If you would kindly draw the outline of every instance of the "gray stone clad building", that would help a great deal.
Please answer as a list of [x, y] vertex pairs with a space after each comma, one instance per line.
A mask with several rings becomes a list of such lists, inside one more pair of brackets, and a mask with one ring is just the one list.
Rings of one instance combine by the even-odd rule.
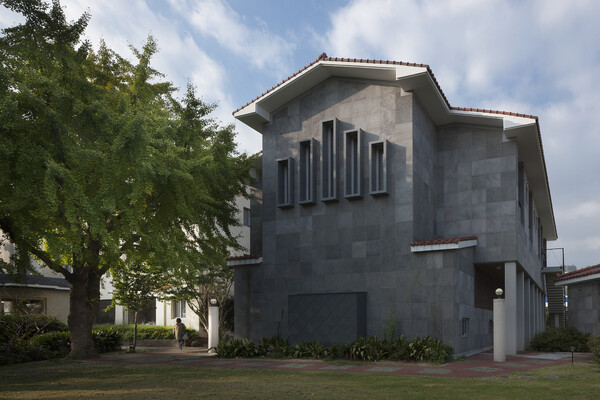
[[234, 112], [234, 116], [263, 135], [262, 173], [257, 183], [262, 195], [253, 208], [253, 255], [229, 264], [235, 266], [235, 333], [254, 339], [281, 333], [293, 343], [314, 339], [326, 344], [350, 342], [360, 336], [380, 335], [388, 322], [395, 322], [397, 334], [437, 337], [453, 347], [456, 355], [491, 347], [493, 339], [492, 302], [496, 287], [505, 290], [507, 316], [506, 327], [508, 355], [524, 348], [532, 336], [544, 328], [544, 294], [542, 274], [546, 242], [557, 237], [538, 120], [533, 116], [497, 111], [451, 107], [429, 66], [397, 62], [332, 58], [322, 54], [317, 60]]

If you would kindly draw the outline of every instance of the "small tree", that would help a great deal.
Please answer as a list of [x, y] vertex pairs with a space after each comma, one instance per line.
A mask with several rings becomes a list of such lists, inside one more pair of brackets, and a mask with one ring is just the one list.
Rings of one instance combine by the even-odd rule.
[[112, 283], [114, 287], [112, 308], [118, 303], [134, 313], [134, 332], [132, 350], [135, 352], [137, 340], [138, 313], [152, 306], [156, 291], [160, 286], [160, 270], [153, 268], [141, 261], [126, 261], [124, 266], [111, 270]]
[[173, 300], [181, 300], [186, 301], [192, 311], [198, 315], [200, 323], [205, 330], [208, 331], [208, 313], [209, 303], [211, 299], [216, 299], [220, 306], [219, 311], [219, 326], [223, 327], [225, 322], [231, 309], [224, 307], [226, 301], [231, 295], [231, 291], [233, 284], [233, 271], [226, 265], [224, 257], [221, 262], [198, 269], [184, 268], [177, 271], [169, 277], [170, 284], [163, 289], [166, 298]]

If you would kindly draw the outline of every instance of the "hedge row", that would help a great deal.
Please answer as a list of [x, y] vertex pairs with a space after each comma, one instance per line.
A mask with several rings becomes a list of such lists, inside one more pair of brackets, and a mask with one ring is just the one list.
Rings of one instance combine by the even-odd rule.
[[414, 361], [424, 361], [438, 363], [442, 363], [450, 360], [452, 352], [451, 346], [443, 344], [440, 340], [429, 337], [421, 338], [416, 336], [410, 341], [405, 339], [401, 336], [395, 339], [381, 338], [374, 336], [366, 338], [361, 337], [349, 344], [345, 345], [335, 344], [327, 347], [318, 342], [304, 342], [295, 346], [291, 346], [286, 338], [279, 336], [274, 336], [270, 338], [263, 338], [257, 344], [247, 339], [232, 339], [220, 342], [215, 349], [217, 356], [224, 358], [234, 358], [269, 357], [280, 358], [291, 357], [295, 358], [336, 359], [343, 359], [363, 361], [393, 360]]
[[[138, 340], [153, 339], [173, 340], [174, 339], [172, 326], [142, 325], [138, 325], [137, 338]], [[98, 330], [112, 328], [119, 332], [123, 340], [132, 342], [134, 333], [134, 325], [132, 324], [121, 325], [103, 324], [96, 324], [93, 328]], [[190, 328], [186, 328], [189, 338], [192, 339], [199, 337], [198, 331]]]

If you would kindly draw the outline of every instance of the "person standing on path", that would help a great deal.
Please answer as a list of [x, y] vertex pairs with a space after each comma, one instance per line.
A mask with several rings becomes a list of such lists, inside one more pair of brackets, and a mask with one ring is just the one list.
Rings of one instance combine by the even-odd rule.
[[173, 327], [173, 331], [175, 338], [178, 342], [178, 344], [181, 351], [183, 347], [185, 342], [184, 336], [186, 336], [186, 329], [185, 325], [181, 322], [181, 318], [177, 318], [175, 326]]

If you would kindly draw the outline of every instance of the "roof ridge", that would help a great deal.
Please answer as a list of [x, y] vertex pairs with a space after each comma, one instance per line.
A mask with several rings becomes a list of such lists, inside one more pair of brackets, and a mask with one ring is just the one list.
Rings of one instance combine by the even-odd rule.
[[565, 280], [573, 278], [587, 276], [596, 273], [600, 273], [600, 264], [596, 265], [590, 266], [561, 274], [557, 274], [556, 280]]
[[[460, 107], [455, 107], [451, 105], [448, 99], [429, 65], [425, 64], [411, 63], [399, 61], [360, 59], [329, 57], [324, 51], [312, 62], [252, 100], [235, 110], [232, 114], [234, 114], [262, 97], [266, 95], [317, 63], [324, 61], [345, 62], [400, 65], [405, 66], [425, 68], [429, 74], [447, 106], [450, 110], [459, 111], [479, 112], [502, 115], [530, 118], [535, 120], [543, 163], [550, 204], [553, 210], [551, 194], [549, 187], [548, 173], [546, 164], [539, 120], [537, 116], [497, 110]], [[556, 223], [554, 223], [556, 230]]]

